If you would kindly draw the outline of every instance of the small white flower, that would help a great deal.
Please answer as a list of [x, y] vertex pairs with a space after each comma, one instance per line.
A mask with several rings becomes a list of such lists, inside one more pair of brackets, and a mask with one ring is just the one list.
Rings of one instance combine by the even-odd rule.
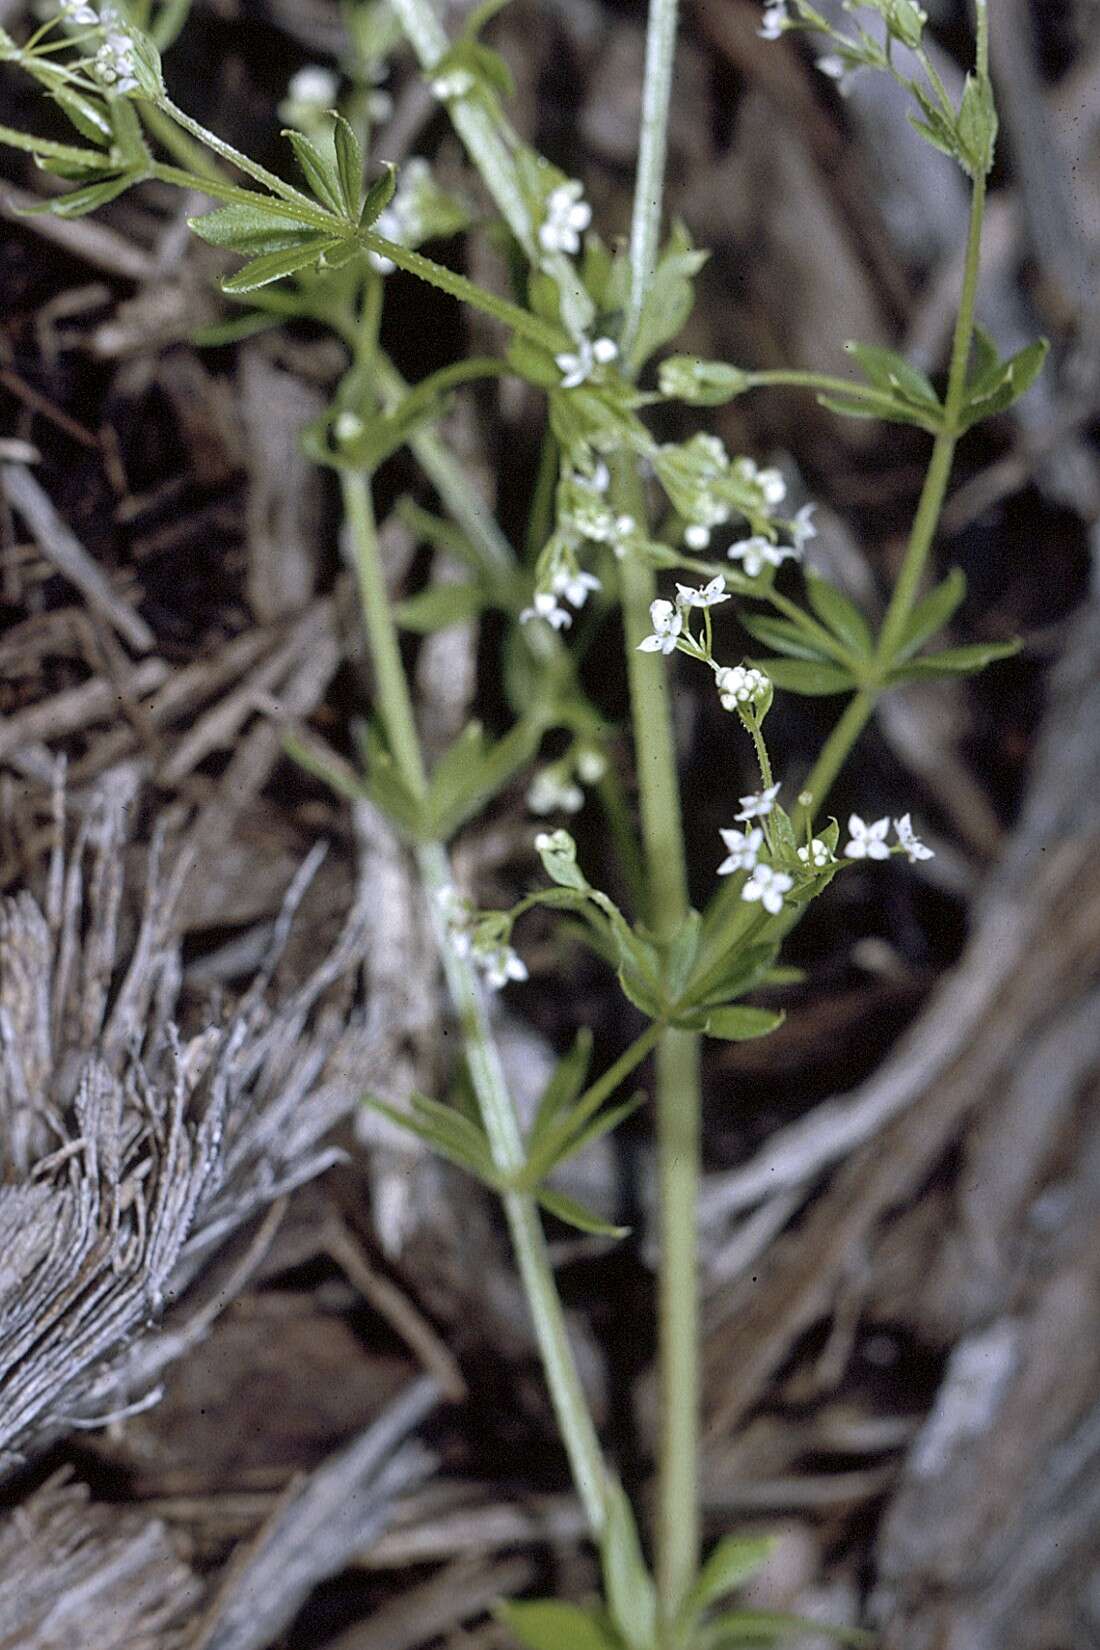
[[797, 552], [792, 548], [771, 543], [766, 537], [755, 535], [731, 546], [727, 553], [729, 559], [742, 562], [745, 575], [753, 579], [760, 574], [766, 565], [778, 567], [787, 559], [797, 558]]
[[660, 652], [667, 656], [675, 650], [683, 625], [682, 614], [668, 600], [658, 599], [651, 603], [650, 612], [654, 632], [639, 644], [638, 650], [648, 652]]
[[597, 493], [605, 494], [610, 486], [610, 472], [609, 467], [603, 459], [598, 459], [591, 474], [585, 478], [577, 478], [585, 480]]
[[435, 78], [431, 81], [431, 89], [435, 96], [443, 101], [464, 97], [474, 88], [474, 76], [464, 69], [458, 68]]
[[546, 216], [539, 230], [539, 243], [546, 252], [576, 254], [580, 248], [580, 235], [591, 223], [592, 209], [583, 198], [583, 184], [577, 180], [569, 180], [553, 190], [546, 200]]
[[551, 582], [554, 595], [564, 595], [567, 601], [575, 608], [579, 609], [584, 606], [590, 592], [600, 591], [602, 587], [601, 581], [593, 574], [583, 571], [570, 571], [563, 568], [554, 574]]
[[800, 554], [808, 541], [817, 536], [817, 529], [812, 520], [812, 516], [816, 508], [816, 503], [810, 502], [800, 507], [790, 525], [791, 535], [796, 553]]
[[59, 11], [62, 18], [79, 25], [94, 26], [98, 25], [100, 20], [95, 8], [84, 0], [61, 0]]
[[323, 65], [309, 64], [296, 71], [291, 77], [287, 87], [287, 97], [290, 102], [302, 106], [323, 110], [331, 108], [337, 100], [339, 88], [339, 79], [333, 71]]
[[548, 852], [568, 855], [575, 859], [575, 844], [569, 834], [561, 828], [550, 833], [542, 832], [536, 834], [534, 841], [535, 848], [540, 854]]
[[120, 33], [110, 33], [96, 52], [93, 62], [93, 72], [103, 87], [116, 94], [122, 95], [138, 89], [132, 43], [127, 35]]
[[484, 971], [487, 985], [494, 990], [500, 990], [510, 981], [525, 981], [528, 977], [528, 969], [511, 945], [503, 944], [488, 951], [474, 953], [474, 962]]
[[842, 79], [846, 71], [845, 64], [839, 56], [830, 54], [817, 58], [814, 66], [828, 78], [838, 81]]
[[776, 783], [761, 792], [743, 796], [738, 799], [743, 811], [734, 816], [736, 821], [742, 822], [765, 817], [772, 812], [775, 800], [780, 789], [780, 784]]
[[786, 496], [787, 488], [782, 473], [776, 468], [772, 467], [758, 470], [755, 479], [762, 492], [765, 502], [769, 506], [774, 506], [782, 502]]
[[548, 815], [555, 812], [575, 813], [583, 806], [584, 798], [581, 788], [570, 782], [567, 773], [559, 767], [549, 767], [536, 775], [526, 793], [526, 800], [529, 810], [538, 815]]
[[770, 686], [769, 679], [764, 673], [752, 667], [738, 666], [721, 668], [716, 674], [716, 682], [723, 710], [734, 710], [740, 704], [754, 703], [764, 698]]
[[711, 535], [711, 530], [707, 525], [700, 523], [690, 523], [684, 530], [684, 542], [692, 550], [702, 551], [709, 547]]
[[617, 359], [619, 354], [618, 345], [610, 338], [602, 335], [593, 342], [593, 356], [598, 365], [606, 365]]
[[783, 897], [793, 886], [793, 879], [789, 874], [777, 871], [765, 864], [758, 864], [751, 877], [742, 890], [742, 899], [750, 903], [759, 901], [767, 912], [776, 915], [783, 909]]
[[918, 839], [913, 829], [910, 813], [906, 814], [900, 818], [893, 820], [898, 842], [905, 852], [911, 864], [934, 857], [934, 852]]
[[555, 595], [549, 592], [541, 591], [535, 593], [532, 605], [522, 610], [519, 617], [521, 624], [540, 617], [557, 630], [568, 628], [572, 622], [572, 618], [566, 609], [559, 606]]
[[790, 24], [786, 0], [769, 0], [764, 9], [762, 19], [762, 25], [756, 33], [765, 40], [777, 40]]
[[820, 869], [831, 863], [833, 857], [827, 845], [822, 839], [814, 838], [808, 846], [800, 847], [797, 851], [799, 860], [815, 869]]
[[884, 817], [869, 825], [858, 815], [852, 814], [848, 821], [849, 839], [844, 850], [845, 856], [852, 859], [868, 858], [880, 861], [889, 857], [890, 851], [886, 838], [890, 823], [889, 817]]
[[589, 339], [583, 337], [578, 340], [576, 352], [561, 352], [554, 357], [555, 363], [563, 374], [561, 385], [563, 389], [575, 388], [587, 381], [592, 373], [594, 362], [593, 346]]
[[597, 784], [604, 776], [607, 770], [607, 760], [603, 752], [593, 747], [585, 747], [577, 754], [576, 763], [578, 777], [587, 785]]
[[364, 422], [357, 414], [350, 410], [344, 410], [337, 415], [333, 428], [336, 439], [342, 443], [352, 442], [362, 435], [365, 430]]
[[677, 584], [678, 605], [684, 609], [709, 608], [730, 599], [725, 587], [725, 578], [721, 575], [717, 575], [704, 586], [698, 588]]
[[759, 828], [744, 832], [724, 828], [719, 831], [729, 855], [718, 868], [718, 875], [727, 875], [743, 870], [753, 870], [756, 866], [759, 852], [764, 840], [763, 830]]

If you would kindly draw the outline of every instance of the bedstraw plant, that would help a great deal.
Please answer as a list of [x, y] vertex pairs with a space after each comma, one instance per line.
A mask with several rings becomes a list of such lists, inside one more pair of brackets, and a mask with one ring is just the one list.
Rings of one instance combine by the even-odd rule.
[[[371, 799], [407, 841], [419, 871], [465, 1056], [472, 1106], [416, 1096], [381, 1109], [500, 1195], [572, 1477], [602, 1562], [603, 1598], [591, 1609], [552, 1600], [501, 1605], [502, 1616], [529, 1650], [710, 1650], [776, 1641], [791, 1620], [730, 1606], [730, 1596], [764, 1559], [767, 1543], [727, 1538], [702, 1561], [699, 1530], [696, 1203], [700, 1174], [700, 1040], [765, 1037], [783, 1016], [744, 999], [782, 978], [781, 944], [808, 905], [855, 862], [929, 856], [900, 800], [895, 820], [825, 817], [827, 794], [882, 695], [901, 682], [972, 673], [1012, 647], [937, 644], [965, 592], [960, 572], [928, 586], [930, 556], [957, 443], [968, 427], [1022, 395], [1043, 363], [1041, 342], [1006, 360], [974, 321], [982, 219], [996, 136], [984, 0], [977, 0], [975, 65], [953, 100], [924, 45], [925, 15], [914, 0], [846, 0], [825, 14], [803, 0], [774, 0], [761, 11], [762, 36], [803, 35], [826, 76], [889, 73], [907, 89], [915, 129], [959, 164], [971, 182], [970, 234], [944, 388], [891, 350], [851, 343], [852, 377], [762, 370], [667, 353], [688, 316], [704, 255], [680, 223], [664, 230], [663, 178], [677, 26], [676, 0], [650, 0], [637, 174], [629, 243], [610, 246], [595, 230], [583, 187], [523, 141], [508, 121], [509, 69], [481, 36], [502, 0], [483, 0], [451, 40], [428, 0], [347, 0], [351, 52], [339, 75], [317, 66], [295, 74], [281, 111], [297, 184], [253, 161], [177, 106], [166, 89], [160, 58], [186, 20], [187, 2], [65, 0], [21, 43], [0, 30], [0, 60], [32, 77], [77, 133], [67, 142], [1, 127], [0, 136], [70, 188], [37, 208], [67, 217], [92, 212], [146, 179], [190, 189], [217, 204], [190, 222], [196, 236], [242, 259], [221, 287], [241, 307], [207, 337], [223, 343], [302, 316], [326, 325], [345, 345], [348, 366], [325, 416], [303, 434], [308, 453], [337, 477], [375, 688], [356, 774], [303, 733], [293, 752], [341, 792]], [[659, 1192], [658, 1342], [660, 1419], [651, 1571], [629, 1502], [599, 1443], [574, 1360], [542, 1230], [542, 1210], [588, 1233], [618, 1233], [547, 1183], [553, 1169], [645, 1103], [628, 1080], [652, 1053]], [[783, 474], [727, 449], [706, 427], [707, 409], [775, 384], [811, 393], [838, 415], [914, 426], [931, 439], [928, 466], [900, 572], [877, 630], [848, 596], [805, 563], [815, 532], [812, 504], [789, 511]], [[555, 1070], [526, 1132], [505, 1083], [486, 993], [525, 978], [521, 918], [536, 904], [563, 914], [605, 962], [647, 1025], [627, 1051], [591, 1081], [586, 1027]], [[428, 257], [422, 246], [472, 226], [472, 209], [415, 157], [399, 171], [371, 165], [373, 127], [388, 112], [387, 63], [407, 43], [498, 212], [513, 290], [505, 298]], [[508, 373], [545, 395], [546, 432], [525, 554], [518, 554], [483, 507], [436, 425], [461, 385]], [[695, 911], [688, 898], [671, 696], [677, 654], [710, 673], [732, 742], [751, 744], [760, 789], [729, 800], [710, 903]], [[495, 740], [474, 722], [428, 770], [402, 656], [400, 630], [424, 633], [492, 610], [504, 616], [503, 680], [515, 723]], [[500, 324], [501, 354], [457, 360], [409, 387], [379, 345], [380, 313], [395, 269], [432, 284]], [[453, 877], [448, 844], [518, 776], [526, 774], [544, 880], [509, 911], [479, 911]], [[410, 529], [463, 562], [466, 576], [393, 604], [386, 589], [374, 512], [374, 478], [388, 457], [408, 446], [439, 498], [442, 516], [402, 502]], [[571, 631], [582, 609], [609, 627], [619, 610], [629, 686], [638, 822], [608, 752], [619, 733], [582, 687]], [[833, 696], [844, 703], [808, 777], [774, 773], [765, 722], [776, 693]], [[590, 882], [561, 818], [584, 806], [588, 788], [605, 814], [630, 909]], [[663, 402], [698, 408], [699, 430], [679, 443], [658, 440], [645, 415]], [[761, 651], [749, 660], [731, 655], [726, 617], [732, 610]], [[553, 730], [567, 754], [539, 767], [539, 748]]]

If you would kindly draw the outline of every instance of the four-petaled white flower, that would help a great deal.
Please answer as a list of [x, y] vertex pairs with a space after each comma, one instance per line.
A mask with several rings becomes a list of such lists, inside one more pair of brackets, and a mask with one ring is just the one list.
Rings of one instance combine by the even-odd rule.
[[487, 985], [494, 990], [500, 990], [510, 981], [524, 981], [529, 977], [526, 965], [510, 945], [503, 944], [486, 951], [474, 951], [474, 961], [484, 972]]
[[869, 825], [858, 815], [852, 813], [848, 823], [849, 839], [844, 850], [845, 856], [852, 859], [868, 858], [880, 861], [889, 857], [891, 851], [886, 839], [890, 824], [889, 817], [884, 817]]
[[573, 607], [579, 609], [583, 607], [590, 592], [600, 591], [602, 587], [601, 581], [593, 574], [583, 571], [571, 571], [563, 568], [554, 574], [551, 582], [552, 590], [555, 595], [564, 595]]
[[737, 666], [720, 668], [716, 673], [716, 682], [722, 707], [727, 710], [734, 710], [738, 704], [746, 704], [764, 699], [770, 685], [768, 677], [762, 672], [752, 667]]
[[781, 503], [786, 496], [787, 488], [782, 474], [777, 468], [772, 467], [757, 470], [755, 479], [762, 492], [766, 505], [773, 506]]
[[678, 605], [683, 609], [708, 608], [730, 599], [725, 587], [725, 578], [721, 575], [717, 575], [704, 586], [698, 588], [677, 584], [677, 593]]
[[535, 593], [532, 605], [522, 610], [519, 616], [520, 623], [525, 623], [535, 618], [540, 618], [551, 624], [553, 628], [559, 630], [569, 627], [572, 623], [572, 618], [567, 609], [560, 606], [555, 595], [550, 592], [540, 591]]
[[578, 387], [590, 378], [596, 366], [608, 365], [618, 357], [618, 347], [613, 340], [607, 337], [597, 338], [594, 342], [583, 336], [578, 339], [575, 351], [558, 353], [555, 357], [555, 363], [563, 374], [561, 387], [567, 389]]
[[638, 650], [648, 652], [660, 652], [667, 656], [674, 651], [683, 626], [682, 614], [670, 601], [658, 599], [650, 604], [650, 617], [654, 632], [638, 645]]
[[906, 813], [903, 817], [893, 820], [898, 842], [906, 854], [911, 864], [934, 857], [934, 852], [918, 839], [913, 828], [910, 814]]
[[718, 875], [727, 875], [743, 870], [752, 870], [756, 867], [758, 854], [764, 840], [763, 830], [759, 828], [744, 832], [732, 829], [722, 828], [720, 834], [726, 847], [729, 851], [728, 856], [718, 868]]
[[93, 71], [102, 86], [115, 94], [123, 95], [138, 89], [138, 82], [135, 76], [135, 62], [132, 42], [126, 34], [113, 32], [108, 34], [104, 42], [96, 52], [93, 62]]
[[815, 869], [823, 868], [832, 862], [833, 856], [827, 844], [821, 838], [814, 838], [808, 846], [800, 847], [797, 851], [799, 860]]
[[791, 535], [796, 553], [800, 554], [808, 541], [817, 536], [817, 529], [812, 519], [817, 504], [810, 502], [800, 507], [790, 525]]
[[774, 915], [778, 915], [783, 906], [784, 895], [793, 887], [793, 879], [789, 874], [777, 871], [765, 864], [758, 864], [751, 877], [742, 890], [742, 899], [750, 903], [759, 901], [765, 910]]
[[778, 782], [760, 792], [738, 798], [743, 811], [734, 816], [739, 823], [765, 817], [772, 812], [775, 800], [781, 787]]
[[545, 218], [539, 229], [539, 243], [546, 252], [576, 254], [580, 248], [580, 234], [589, 227], [592, 216], [591, 206], [583, 199], [583, 184], [578, 180], [570, 180], [555, 188], [547, 198]]
[[797, 558], [798, 553], [794, 548], [773, 544], [763, 535], [755, 535], [731, 546], [727, 553], [729, 559], [741, 562], [746, 576], [753, 578], [758, 576], [766, 565], [778, 567], [787, 559]]
[[338, 77], [332, 70], [322, 65], [308, 64], [296, 71], [291, 77], [287, 87], [287, 100], [298, 105], [323, 110], [331, 108], [337, 100], [339, 85]]
[[84, 0], [61, 0], [59, 10], [62, 17], [76, 24], [92, 26], [98, 25], [100, 20], [95, 8]]
[[756, 33], [765, 40], [778, 40], [790, 22], [786, 0], [769, 0], [764, 9], [761, 26]]

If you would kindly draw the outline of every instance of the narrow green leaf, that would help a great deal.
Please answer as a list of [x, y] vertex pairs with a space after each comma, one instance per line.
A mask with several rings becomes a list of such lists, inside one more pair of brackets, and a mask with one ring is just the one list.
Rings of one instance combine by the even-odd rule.
[[112, 126], [101, 105], [92, 99], [81, 95], [68, 87], [59, 85], [52, 90], [50, 95], [81, 135], [100, 145], [110, 141], [113, 134]]
[[773, 944], [757, 944], [748, 946], [736, 946], [689, 983], [687, 1000], [698, 1007], [722, 1006], [754, 989], [764, 978], [772, 967], [778, 954], [778, 947]]
[[386, 163], [386, 168], [382, 176], [374, 181], [367, 189], [359, 219], [359, 228], [368, 228], [373, 224], [393, 197], [397, 184], [397, 169], [390, 163]]
[[589, 1613], [577, 1606], [549, 1600], [500, 1603], [494, 1612], [527, 1650], [622, 1650], [621, 1641]]
[[974, 644], [944, 651], [913, 660], [899, 669], [890, 672], [888, 682], [896, 684], [923, 679], [951, 677], [974, 674], [996, 660], [1013, 656], [1019, 651], [1021, 644], [1019, 639], [1007, 642]]
[[692, 909], [680, 926], [668, 950], [665, 970], [669, 999], [675, 1003], [683, 993], [698, 954], [702, 930], [702, 919], [699, 912]]
[[86, 186], [54, 199], [42, 206], [29, 209], [27, 215], [43, 212], [64, 219], [74, 219], [94, 212], [119, 196], [132, 186], [137, 180], [132, 174], [125, 175]]
[[849, 342], [843, 347], [854, 358], [868, 381], [876, 388], [924, 408], [940, 409], [940, 401], [928, 376], [913, 366], [895, 351], [881, 347]]
[[560, 1059], [543, 1092], [528, 1137], [528, 1149], [537, 1145], [561, 1115], [572, 1107], [584, 1087], [591, 1059], [593, 1038], [589, 1028], [583, 1026], [578, 1032], [572, 1048]]
[[904, 631], [897, 656], [899, 660], [908, 659], [947, 624], [964, 599], [966, 592], [966, 578], [960, 569], [954, 567], [942, 582], [931, 590], [913, 609]]
[[835, 586], [806, 567], [804, 574], [810, 606], [817, 617], [852, 652], [861, 657], [869, 657], [874, 649], [872, 633], [866, 618], [853, 601]]
[[105, 157], [101, 150], [65, 144], [14, 129], [0, 124], [0, 144], [30, 153], [40, 162], [50, 159], [65, 162], [75, 167], [95, 171], [103, 168]]
[[472, 582], [435, 585], [400, 602], [394, 609], [394, 616], [401, 627], [419, 634], [429, 634], [475, 618], [490, 601], [490, 595], [482, 586]]
[[897, 400], [889, 403], [849, 400], [840, 396], [828, 394], [820, 394], [815, 398], [820, 406], [838, 415], [863, 420], [876, 420], [920, 428], [931, 434], [939, 433], [942, 423], [942, 414], [934, 414], [931, 410], [922, 412]]
[[741, 1586], [762, 1567], [775, 1545], [774, 1537], [748, 1538], [728, 1537], [719, 1542], [705, 1563], [684, 1604], [683, 1615], [684, 1622], [691, 1622], [723, 1597]]
[[201, 240], [215, 246], [228, 248], [251, 257], [309, 244], [317, 238], [316, 230], [310, 226], [294, 222], [283, 214], [265, 211], [262, 206], [234, 204], [188, 219], [188, 226]]
[[323, 157], [311, 140], [298, 131], [289, 128], [283, 130], [282, 135], [290, 142], [302, 172], [311, 191], [321, 203], [337, 214], [342, 213], [343, 205], [339, 178], [331, 163]]
[[343, 207], [349, 218], [356, 219], [360, 209], [363, 175], [363, 156], [357, 135], [344, 117], [336, 112], [333, 135], [339, 185]]
[[601, 1555], [607, 1604], [614, 1624], [631, 1650], [654, 1650], [657, 1632], [657, 1608], [655, 1587], [644, 1560], [634, 1516], [622, 1486], [613, 1480], [607, 1488], [607, 1518], [601, 1546]]
[[611, 1132], [647, 1102], [648, 1096], [644, 1090], [637, 1092], [627, 1100], [601, 1111], [587, 1126], [574, 1135], [570, 1135], [564, 1148], [555, 1158], [549, 1169], [578, 1155], [589, 1146]]
[[591, 1212], [578, 1202], [565, 1194], [541, 1187], [537, 1194], [538, 1203], [551, 1215], [574, 1228], [590, 1235], [621, 1239], [629, 1235], [630, 1228], [609, 1223]]
[[471, 1152], [465, 1144], [455, 1136], [441, 1131], [428, 1119], [397, 1109], [374, 1095], [367, 1094], [363, 1099], [363, 1103], [386, 1118], [395, 1125], [420, 1139], [448, 1161], [490, 1184], [495, 1183], [491, 1167], [487, 1176], [484, 1158], [479, 1153]]
[[235, 275], [222, 281], [222, 290], [230, 295], [247, 293], [314, 265], [325, 252], [335, 249], [341, 243], [333, 238], [319, 238], [285, 250], [262, 255], [245, 264]]
[[793, 659], [780, 659], [764, 658], [751, 661], [755, 666], [765, 672], [779, 689], [809, 696], [824, 696], [848, 691], [856, 685], [850, 671], [834, 663], [801, 661]]
[[828, 655], [796, 624], [791, 620], [753, 613], [739, 613], [740, 622], [752, 637], [787, 657], [799, 660], [816, 662], [828, 662]]
[[869, 1650], [876, 1642], [874, 1635], [857, 1629], [841, 1628], [810, 1621], [793, 1614], [767, 1611], [733, 1610], [716, 1617], [701, 1630], [697, 1643], [697, 1650], [734, 1650], [738, 1646], [764, 1647], [781, 1643], [796, 1635], [801, 1638], [814, 1635], [847, 1645]]
[[706, 1034], [711, 1037], [723, 1040], [739, 1041], [756, 1039], [774, 1032], [783, 1022], [786, 1017], [783, 1013], [741, 1005], [736, 1005], [710, 1010], [707, 1017]]

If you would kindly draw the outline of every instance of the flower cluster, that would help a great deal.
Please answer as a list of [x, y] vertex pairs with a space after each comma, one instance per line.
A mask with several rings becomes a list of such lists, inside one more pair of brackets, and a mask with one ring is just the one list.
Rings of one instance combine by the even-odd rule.
[[868, 859], [879, 860], [889, 858], [893, 852], [903, 851], [911, 864], [934, 857], [933, 851], [918, 839], [913, 828], [910, 813], [893, 820], [897, 846], [892, 849], [887, 840], [891, 820], [885, 816], [868, 825], [857, 813], [850, 815], [848, 823], [849, 838], [844, 849], [845, 856], [852, 860]]
[[602, 590], [602, 584], [597, 576], [579, 568], [574, 548], [558, 534], [545, 549], [539, 563], [539, 586], [533, 595], [532, 604], [521, 611], [519, 618], [522, 624], [536, 618], [544, 620], [557, 630], [568, 628], [572, 623], [572, 614], [561, 602], [561, 597], [575, 610], [583, 608], [590, 594]]
[[124, 95], [138, 89], [139, 83], [136, 77], [136, 63], [132, 41], [126, 33], [111, 29], [95, 53], [92, 65], [94, 75], [104, 89], [114, 94]]
[[720, 701], [723, 709], [733, 710], [742, 705], [759, 704], [765, 700], [771, 687], [770, 679], [761, 671], [752, 667], [737, 666], [720, 668], [716, 673], [716, 685], [719, 691]]
[[617, 344], [610, 337], [602, 336], [592, 340], [583, 335], [577, 339], [574, 351], [561, 352], [555, 356], [555, 363], [562, 372], [561, 388], [568, 389], [577, 387], [591, 379], [597, 368], [609, 365], [617, 359], [619, 352]]
[[574, 255], [580, 251], [580, 236], [589, 227], [592, 217], [592, 207], [583, 199], [583, 184], [578, 180], [569, 180], [552, 189], [545, 203], [545, 217], [538, 231], [539, 244], [545, 252]]
[[583, 785], [597, 784], [606, 771], [606, 759], [602, 751], [590, 745], [577, 746], [563, 759], [543, 769], [534, 777], [526, 793], [527, 808], [534, 814], [544, 816], [557, 812], [572, 814], [580, 810], [584, 802]]
[[459, 957], [470, 958], [485, 978], [486, 983], [492, 990], [500, 990], [510, 981], [525, 981], [528, 977], [528, 970], [502, 931], [499, 917], [491, 917], [479, 923], [473, 903], [450, 884], [446, 884], [436, 893], [436, 904], [453, 950]]

